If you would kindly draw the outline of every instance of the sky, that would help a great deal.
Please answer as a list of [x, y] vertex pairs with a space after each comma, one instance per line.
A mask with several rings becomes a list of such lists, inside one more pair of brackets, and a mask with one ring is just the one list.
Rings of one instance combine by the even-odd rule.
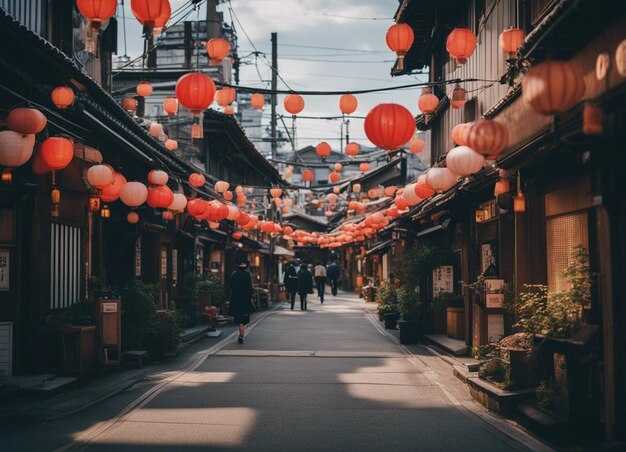
[[[231, 23], [230, 5], [234, 14], [232, 18], [239, 42], [239, 57], [250, 55], [255, 49], [267, 55], [256, 60], [251, 56], [243, 60], [249, 64], [241, 66], [240, 85], [266, 88], [271, 77], [269, 63], [271, 59], [270, 32], [278, 32], [278, 71], [291, 90], [318, 90], [322, 91], [367, 89], [415, 83], [426, 80], [424, 76], [390, 77], [390, 71], [396, 56], [386, 47], [385, 36], [387, 28], [394, 23], [392, 19], [398, 5], [398, 0], [253, 0], [232, 0], [218, 5], [218, 11], [223, 11], [225, 22]], [[341, 121], [322, 120], [301, 118], [297, 120], [298, 147], [327, 141], [338, 151]], [[370, 109], [381, 103], [400, 103], [417, 115], [418, 88], [407, 90], [358, 95], [359, 106], [354, 116], [365, 116]], [[314, 116], [340, 115], [337, 95], [329, 96], [305, 96], [305, 108], [301, 115]], [[124, 0], [128, 55], [134, 57], [142, 53], [141, 27], [130, 11], [130, 0]], [[352, 119], [350, 127], [351, 139], [363, 145], [371, 145], [363, 132], [363, 119]], [[173, 11], [189, 3], [189, 0], [170, 0]], [[198, 13], [193, 11], [186, 20], [205, 17], [204, 5]], [[119, 26], [119, 53], [124, 51], [123, 27]], [[278, 96], [278, 113], [285, 113], [283, 106], [283, 95]], [[265, 108], [264, 121], [269, 123], [269, 108]], [[288, 89], [280, 79], [278, 89]]]

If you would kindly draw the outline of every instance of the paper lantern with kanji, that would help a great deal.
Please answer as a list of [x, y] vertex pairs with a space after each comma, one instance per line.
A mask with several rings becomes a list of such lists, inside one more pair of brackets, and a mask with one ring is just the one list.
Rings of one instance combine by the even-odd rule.
[[122, 103], [123, 108], [127, 111], [132, 113], [136, 112], [138, 106], [138, 102], [135, 98], [130, 96], [127, 96], [123, 98]]
[[367, 162], [361, 162], [359, 166], [359, 170], [362, 172], [366, 172], [370, 170], [370, 164]]
[[22, 165], [28, 161], [32, 155], [35, 143], [35, 134], [30, 134], [26, 135], [12, 131], [0, 131], [0, 165], [10, 168], [14, 168]]
[[184, 210], [187, 204], [187, 199], [184, 194], [180, 193], [174, 193], [174, 198], [172, 202], [168, 207], [168, 209], [175, 212], [179, 212]]
[[312, 182], [314, 179], [314, 171], [310, 169], [306, 169], [302, 171], [302, 181], [307, 182]]
[[148, 195], [148, 191], [147, 187], [143, 184], [139, 182], [128, 182], [123, 185], [120, 191], [120, 200], [126, 205], [130, 207], [138, 207], [143, 204], [146, 200]]
[[230, 52], [230, 46], [228, 41], [222, 38], [213, 38], [208, 40], [206, 44], [206, 50], [210, 58], [211, 65], [215, 65], [219, 64], [222, 60], [228, 56]]
[[164, 185], [159, 185], [155, 186], [152, 186], [148, 188], [147, 204], [152, 207], [157, 208], [167, 208], [171, 204], [174, 199], [174, 194], [168, 186]]
[[397, 69], [400, 71], [404, 69], [403, 61], [405, 56], [413, 44], [414, 38], [412, 27], [405, 23], [393, 24], [387, 31], [386, 36], [386, 42], [389, 48], [394, 52], [395, 52], [399, 60]]
[[263, 94], [257, 93], [255, 93], [251, 95], [250, 103], [253, 108], [258, 110], [263, 108], [265, 104], [265, 99]]
[[43, 160], [46, 164], [49, 167], [53, 170], [62, 170], [72, 161], [74, 154], [74, 145], [72, 141], [63, 137], [50, 137], [43, 142], [40, 149], [40, 153]]
[[287, 112], [293, 115], [297, 115], [299, 113], [303, 110], [305, 105], [304, 100], [300, 95], [296, 94], [290, 94], [284, 98], [284, 107]]
[[199, 72], [191, 72], [180, 77], [176, 84], [175, 92], [179, 102], [193, 114], [197, 115], [204, 110], [208, 108], [213, 101], [216, 90], [215, 85], [211, 78], [206, 75]]
[[467, 146], [490, 159], [497, 157], [508, 145], [508, 130], [506, 126], [496, 120], [488, 119], [479, 119], [470, 125], [467, 137]]
[[164, 145], [168, 150], [173, 151], [177, 149], [178, 147], [178, 143], [176, 140], [168, 139], [167, 139], [164, 144]]
[[215, 183], [215, 191], [218, 193], [222, 193], [228, 190], [229, 186], [230, 186], [228, 182], [223, 181], [219, 181]]
[[398, 104], [379, 104], [370, 111], [367, 115], [364, 124], [365, 133], [370, 141], [380, 148], [390, 151], [400, 148], [410, 140], [416, 129], [414, 117], [406, 108]]
[[359, 154], [360, 149], [360, 145], [358, 143], [352, 142], [345, 145], [345, 153], [350, 156], [353, 157]]
[[545, 61], [529, 69], [522, 82], [522, 94], [525, 101], [537, 112], [543, 115], [552, 115], [570, 110], [582, 97], [585, 91], [585, 82], [579, 69], [571, 63], [563, 61]]
[[236, 93], [234, 89], [226, 86], [216, 91], [215, 96], [215, 100], [219, 106], [225, 107], [229, 105], [234, 101], [236, 97]]
[[434, 113], [439, 103], [439, 99], [436, 95], [432, 94], [429, 88], [424, 88], [423, 93], [418, 100], [418, 109], [423, 113], [429, 115]]
[[206, 201], [200, 198], [195, 198], [188, 201], [187, 206], [187, 210], [194, 218], [199, 219], [206, 213], [208, 207]]
[[163, 107], [168, 116], [171, 116], [175, 115], [178, 111], [178, 99], [175, 97], [171, 96], [167, 96], [164, 100]]
[[113, 176], [113, 182], [103, 188], [100, 194], [100, 198], [105, 202], [113, 202], [117, 200], [120, 196], [121, 188], [128, 182], [122, 173], [115, 172]]
[[471, 175], [481, 170], [483, 167], [485, 159], [484, 156], [476, 152], [468, 146], [459, 146], [449, 151], [446, 155], [446, 167], [455, 174], [462, 177]]
[[458, 177], [447, 168], [439, 168], [435, 167], [427, 171], [426, 176], [426, 182], [436, 191], [442, 192], [447, 190], [451, 188], [456, 182]]
[[140, 23], [146, 28], [151, 29], [155, 26], [155, 22], [162, 14], [165, 4], [170, 2], [167, 0], [131, 0], [131, 11]]
[[85, 18], [89, 20], [91, 26], [97, 29], [100, 27], [101, 23], [109, 19], [115, 14], [117, 5], [117, 0], [76, 0], [76, 5], [79, 11]]
[[454, 109], [460, 109], [465, 103], [467, 99], [467, 94], [466, 90], [461, 87], [458, 83], [453, 90], [450, 100], [451, 107]]
[[331, 172], [329, 176], [329, 182], [332, 183], [336, 183], [340, 181], [341, 177], [340, 173], [336, 172]]
[[51, 93], [51, 98], [56, 107], [60, 109], [65, 109], [70, 106], [74, 103], [75, 97], [73, 90], [71, 88], [64, 86], [58, 86], [53, 89]]
[[423, 152], [425, 148], [425, 144], [424, 140], [417, 138], [412, 138], [409, 144], [409, 151], [412, 153], [419, 153]]
[[315, 150], [316, 154], [321, 158], [325, 158], [331, 155], [332, 150], [330, 145], [326, 142], [323, 141], [316, 145]]
[[39, 133], [46, 127], [47, 119], [45, 115], [38, 110], [33, 108], [14, 108], [9, 113], [6, 119], [8, 128], [14, 132], [20, 133], [26, 135]]
[[516, 56], [521, 45], [524, 39], [524, 30], [517, 28], [509, 28], [501, 33], [500, 38], [500, 45], [504, 53], [507, 58], [512, 58]]
[[136, 91], [139, 96], [146, 97], [150, 96], [153, 92], [153, 88], [151, 84], [147, 81], [143, 81], [136, 87]]
[[415, 189], [416, 195], [423, 199], [426, 199], [434, 195], [435, 191], [428, 183], [426, 174], [421, 174], [418, 178], [415, 185]]
[[358, 106], [358, 102], [355, 96], [351, 94], [345, 94], [340, 97], [339, 104], [340, 109], [343, 114], [349, 115], [355, 112]]
[[113, 183], [114, 179], [114, 173], [109, 166], [101, 164], [91, 166], [87, 171], [87, 180], [90, 186], [95, 188], [101, 190], [105, 187]]
[[462, 64], [466, 63], [468, 58], [471, 56], [475, 49], [477, 40], [475, 34], [468, 28], [459, 27], [454, 29], [448, 36], [446, 42], [446, 48], [451, 57], [455, 58], [458, 64]]
[[190, 185], [196, 187], [200, 187], [204, 186], [206, 181], [205, 176], [199, 173], [191, 173], [189, 176], [188, 180]]
[[151, 170], [148, 174], [148, 180], [151, 185], [164, 185], [168, 182], [169, 178], [168, 174], [164, 171], [154, 169], [156, 170]]

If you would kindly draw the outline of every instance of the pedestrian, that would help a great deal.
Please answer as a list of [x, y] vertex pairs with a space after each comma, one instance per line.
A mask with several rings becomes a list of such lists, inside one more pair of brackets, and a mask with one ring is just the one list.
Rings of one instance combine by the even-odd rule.
[[319, 297], [322, 305], [324, 302], [325, 285], [327, 280], [327, 274], [326, 267], [319, 261], [314, 268], [314, 277], [317, 288], [318, 294]]
[[338, 265], [334, 259], [327, 267], [327, 276], [330, 283], [332, 295], [335, 296], [337, 295], [337, 290], [338, 282], [340, 275], [340, 269]]
[[234, 324], [239, 325], [239, 334], [238, 341], [241, 345], [244, 339], [245, 327], [250, 321], [250, 313], [257, 311], [252, 301], [253, 290], [251, 274], [246, 270], [248, 265], [248, 261], [242, 261], [237, 264], [237, 268], [232, 274], [230, 280], [230, 301], [228, 313], [234, 320]]
[[298, 273], [297, 288], [298, 293], [300, 297], [301, 310], [307, 310], [307, 297], [309, 293], [313, 293], [313, 277], [306, 264], [302, 263], [300, 269]]
[[290, 297], [291, 310], [293, 310], [298, 289], [298, 270], [299, 262], [293, 259], [287, 267], [284, 273], [283, 277], [283, 281], [285, 288], [288, 293]]

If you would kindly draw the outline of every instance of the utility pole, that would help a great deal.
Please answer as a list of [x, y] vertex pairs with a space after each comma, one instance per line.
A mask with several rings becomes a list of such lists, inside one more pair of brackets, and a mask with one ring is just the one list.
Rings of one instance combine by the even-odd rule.
[[277, 97], [276, 93], [277, 87], [277, 76], [278, 72], [277, 61], [277, 32], [271, 32], [272, 58], [272, 74], [271, 87], [272, 91], [271, 98], [271, 153], [272, 159], [277, 159], [277, 118], [276, 113]]

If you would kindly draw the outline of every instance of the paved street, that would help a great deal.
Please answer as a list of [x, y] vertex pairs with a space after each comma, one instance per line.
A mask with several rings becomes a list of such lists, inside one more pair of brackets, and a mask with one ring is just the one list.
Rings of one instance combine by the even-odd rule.
[[[170, 371], [162, 379], [144, 383], [72, 418], [34, 430], [47, 438], [35, 444], [27, 429], [12, 433], [10, 450], [30, 450], [44, 444], [64, 449], [117, 450], [172, 449], [234, 450], [477, 450], [488, 451], [537, 449], [540, 445], [506, 423], [497, 420], [469, 398], [466, 387], [451, 375], [449, 366], [420, 347], [410, 348], [416, 353], [410, 355], [382, 330], [364, 302], [353, 295], [341, 294], [321, 305], [313, 295], [307, 312], [288, 310], [286, 304], [265, 314], [251, 327], [243, 345], [237, 344], [235, 335], [218, 344], [205, 339], [195, 361], [182, 371]], [[61, 433], [63, 442], [50, 443], [50, 437]]]

